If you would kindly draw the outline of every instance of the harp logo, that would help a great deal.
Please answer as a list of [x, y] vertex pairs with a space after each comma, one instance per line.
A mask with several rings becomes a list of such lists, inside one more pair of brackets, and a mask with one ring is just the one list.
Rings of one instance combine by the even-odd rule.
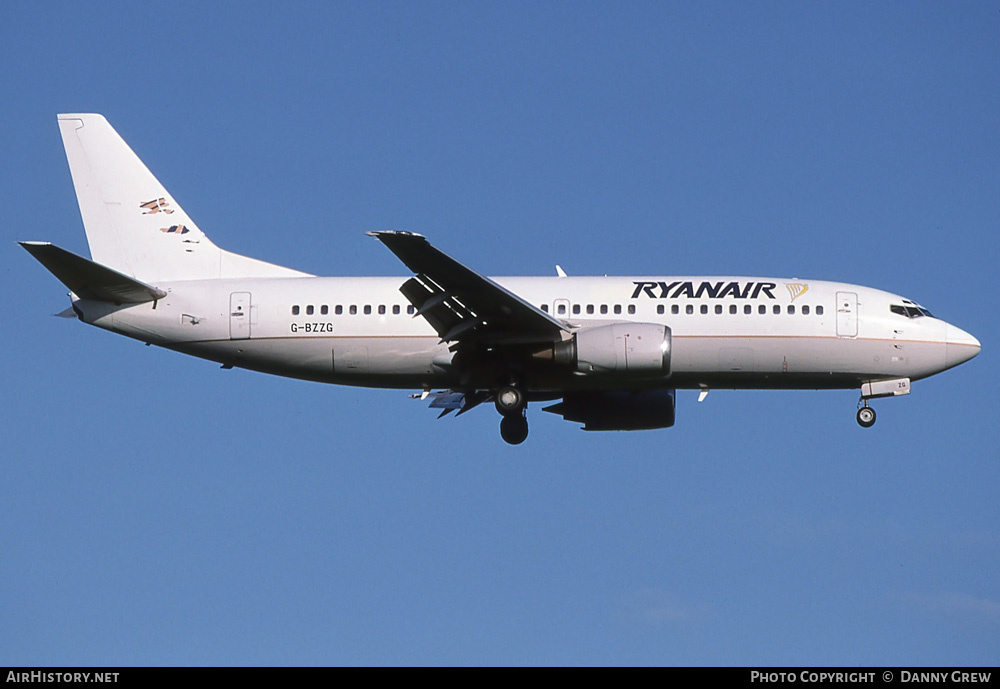
[[140, 208], [145, 209], [142, 214], [155, 214], [161, 212], [167, 214], [171, 214], [175, 211], [169, 208], [169, 203], [162, 196], [161, 198], [152, 200], [139, 205]]
[[801, 283], [784, 283], [789, 292], [792, 300], [793, 301], [803, 294], [808, 290], [808, 285]]

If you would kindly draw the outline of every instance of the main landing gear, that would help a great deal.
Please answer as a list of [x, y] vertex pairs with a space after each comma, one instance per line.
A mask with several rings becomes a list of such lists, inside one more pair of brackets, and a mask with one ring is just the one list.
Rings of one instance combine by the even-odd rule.
[[518, 387], [511, 385], [502, 388], [496, 393], [495, 404], [497, 410], [502, 416], [500, 427], [501, 436], [506, 443], [513, 445], [521, 444], [528, 436], [528, 425], [525, 413], [527, 400], [523, 391]]
[[868, 428], [874, 425], [876, 418], [876, 413], [874, 409], [868, 406], [868, 401], [863, 399], [863, 406], [860, 406], [857, 412], [857, 423], [864, 428]]

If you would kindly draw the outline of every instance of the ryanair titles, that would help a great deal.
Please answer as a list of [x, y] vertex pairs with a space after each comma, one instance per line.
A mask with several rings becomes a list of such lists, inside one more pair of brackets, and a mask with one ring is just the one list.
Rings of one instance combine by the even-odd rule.
[[776, 298], [772, 292], [776, 287], [776, 283], [749, 281], [745, 282], [735, 281], [726, 282], [722, 281], [714, 282], [703, 281], [699, 283], [688, 281], [661, 282], [649, 281], [634, 281], [635, 288], [630, 298], [636, 299], [643, 295], [655, 299], [673, 299], [684, 298], [699, 299], [703, 298], [718, 299], [728, 298], [741, 299], [757, 299], [764, 295], [771, 300]]

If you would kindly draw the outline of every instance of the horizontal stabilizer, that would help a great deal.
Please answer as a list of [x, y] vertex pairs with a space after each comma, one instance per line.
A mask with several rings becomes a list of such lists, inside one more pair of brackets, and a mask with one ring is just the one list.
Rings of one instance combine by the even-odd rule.
[[166, 296], [166, 292], [46, 242], [19, 242], [23, 247], [78, 297], [120, 304], [125, 303], [141, 303], [158, 300]]

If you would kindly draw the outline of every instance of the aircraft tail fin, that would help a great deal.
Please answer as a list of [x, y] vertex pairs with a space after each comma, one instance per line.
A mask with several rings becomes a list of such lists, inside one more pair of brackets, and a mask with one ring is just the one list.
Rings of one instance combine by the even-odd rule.
[[211, 242], [101, 114], [59, 114], [58, 121], [93, 260], [122, 274], [148, 282], [229, 277], [273, 277], [305, 276], [301, 272], [224, 251]]
[[163, 298], [167, 293], [160, 289], [137, 280], [112, 269], [79, 256], [47, 242], [19, 242], [23, 247], [78, 297], [120, 304], [127, 303], [143, 303]]

